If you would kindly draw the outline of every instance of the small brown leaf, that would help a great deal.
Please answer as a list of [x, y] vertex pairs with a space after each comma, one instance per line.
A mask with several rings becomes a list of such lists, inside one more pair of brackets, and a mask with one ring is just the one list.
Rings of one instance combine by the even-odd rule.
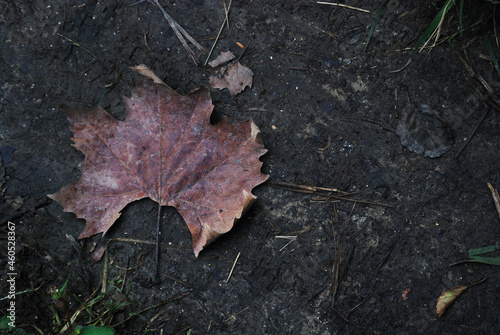
[[222, 68], [221, 71], [222, 77], [220, 78], [213, 76], [210, 77], [210, 85], [214, 88], [223, 89], [227, 88], [229, 91], [232, 98], [243, 91], [247, 87], [252, 87], [253, 73], [249, 68], [244, 66], [237, 62], [238, 63], [231, 64], [226, 68]]
[[221, 52], [219, 56], [214, 60], [208, 63], [212, 68], [214, 68], [218, 66], [228, 62], [234, 59], [236, 57], [235, 56], [231, 51], [227, 51], [225, 52]]
[[451, 304], [464, 292], [471, 286], [457, 286], [450, 289], [442, 291], [442, 292], [438, 299], [436, 304], [435, 311], [438, 317], [442, 317]]

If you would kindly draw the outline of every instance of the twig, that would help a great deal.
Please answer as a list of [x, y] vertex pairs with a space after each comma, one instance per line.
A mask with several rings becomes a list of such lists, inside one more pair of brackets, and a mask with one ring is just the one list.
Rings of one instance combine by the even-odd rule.
[[161, 275], [172, 280], [180, 284], [190, 288], [194, 288], [194, 286], [183, 281], [167, 274], [163, 274]]
[[319, 31], [328, 35], [333, 38], [337, 38], [336, 39], [340, 38], [340, 36], [324, 30], [318, 27], [319, 26], [311, 25], [311, 27]]
[[[282, 182], [272, 181], [268, 181], [270, 185], [285, 189], [290, 191], [309, 194], [313, 194], [322, 195], [326, 197], [323, 201], [327, 201], [330, 199], [334, 199], [351, 202], [356, 202], [356, 203], [373, 205], [393, 208], [397, 206], [394, 204], [388, 204], [371, 201], [367, 200], [363, 200], [347, 198], [346, 196], [352, 195], [354, 193], [349, 193], [335, 189], [332, 189], [320, 187], [315, 187]], [[329, 193], [343, 193], [344, 196], [337, 196]]]
[[56, 34], [74, 45], [81, 48], [97, 60], [98, 60], [97, 56], [96, 56], [91, 52], [89, 50], [82, 46], [78, 43], [63, 35], [59, 33]]
[[208, 51], [202, 46], [183, 29], [166, 11], [159, 3], [158, 0], [147, 0], [152, 4], [157, 6], [163, 14], [169, 24], [179, 40], [185, 49], [190, 55], [196, 65], [198, 65], [198, 61], [193, 50], [189, 46], [184, 38], [185, 37], [196, 47], [200, 50], [206, 53]]
[[[216, 38], [209, 52], [206, 60], [204, 64], [205, 67], [207, 65], [213, 51], [218, 41], [226, 22], [229, 30], [229, 23], [228, 14], [231, 7], [232, 1], [233, 0], [230, 0], [227, 9], [225, 7], [225, 18], [220, 28]], [[225, 1], [224, 3], [224, 8], [225, 6]]]
[[226, 20], [227, 23], [228, 37], [230, 36], [231, 32], [229, 20], [229, 10], [232, 0], [230, 0], [229, 5], [230, 6], [226, 6], [225, 0], [222, 0], [224, 8]]
[[355, 7], [348, 5], [336, 3], [322, 2], [317, 2], [317, 4], [323, 4], [328, 5], [341, 7], [350, 9], [355, 10], [366, 13], [370, 13], [370, 11], [368, 10], [356, 7]]
[[275, 236], [275, 238], [284, 239], [286, 239], [290, 240], [278, 251], [280, 252], [286, 248], [289, 244], [296, 240], [297, 236]]
[[489, 112], [489, 111], [488, 107], [485, 112], [483, 114], [479, 121], [474, 128], [471, 133], [458, 152], [455, 157], [457, 160], [461, 154], [469, 143], [472, 138], [475, 134], [478, 129], [485, 119]]
[[334, 308], [332, 308], [334, 312], [336, 312], [344, 321], [348, 323], [350, 322], [349, 319], [348, 319], [343, 315], [341, 313], [338, 309]]
[[296, 235], [305, 233], [310, 231], [315, 228], [313, 227], [315, 226], [310, 225], [312, 226], [308, 226], [302, 229], [296, 231], [288, 232], [286, 233], [289, 234], [290, 236], [292, 235]]
[[127, 258], [127, 263], [125, 269], [124, 276], [123, 280], [121, 284], [120, 293], [122, 293], [124, 289], [127, 278], [129, 268], [130, 256], [130, 254]]
[[500, 197], [497, 189], [493, 188], [493, 186], [489, 183], [487, 184], [492, 194], [492, 195], [495, 205], [499, 218], [500, 220]]
[[375, 120], [373, 120], [366, 118], [347, 117], [346, 117], [341, 120], [346, 121], [362, 121], [372, 123], [378, 125], [384, 129], [396, 134], [396, 130], [391, 127], [380, 122]]
[[[342, 262], [342, 258], [341, 237], [340, 233], [335, 230], [334, 226], [334, 222], [332, 220], [332, 229], [334, 236], [335, 250], [334, 255], [334, 259], [332, 271], [332, 300], [331, 304], [332, 308], [335, 308], [335, 302], [336, 304], [338, 290], [344, 274], [340, 275], [340, 267]], [[354, 203], [348, 216], [345, 222], [347, 223], [351, 218], [357, 203]], [[352, 254], [347, 258], [348, 262], [344, 266], [344, 270], [343, 272], [347, 271], [347, 268], [351, 260]]]
[[368, 296], [360, 302], [353, 307], [347, 314], [347, 317], [356, 309], [369, 299], [379, 291], [377, 290], [373, 292]]
[[334, 251], [335, 249], [334, 256], [334, 261], [332, 271], [332, 299], [331, 306], [334, 307], [335, 305], [338, 289], [340, 284], [339, 279], [340, 265], [342, 260], [341, 251], [341, 239], [340, 234], [335, 229], [332, 221], [332, 226], [334, 237], [334, 244], [335, 242]]
[[236, 316], [247, 310], [250, 307], [248, 306], [246, 307], [237, 313], [231, 316], [222, 322], [226, 323], [231, 320], [236, 318]]
[[229, 281], [232, 275], [234, 269], [236, 265], [241, 253], [239, 251], [233, 263], [232, 267], [228, 276], [225, 282], [227, 284]]
[[397, 73], [402, 71], [407, 68], [410, 63], [411, 63], [412, 59], [409, 59], [405, 65], [399, 69], [395, 70], [392, 70], [388, 72], [390, 73]]
[[102, 280], [101, 289], [101, 293], [104, 294], [106, 293], [107, 287], [108, 270], [109, 264], [108, 255], [108, 251], [109, 239], [106, 245], [105, 253], [104, 257], [105, 257], [103, 268]]
[[127, 242], [138, 243], [142, 244], [155, 245], [155, 242], [153, 241], [142, 240], [129, 238], [111, 238], [113, 239], [109, 239], [108, 242], [113, 242], [111, 241], [120, 242]]
[[275, 186], [282, 187], [287, 187], [291, 189], [296, 189], [297, 192], [301, 191], [305, 191], [302, 193], [309, 193], [311, 194], [318, 191], [334, 192], [339, 193], [348, 194], [348, 192], [342, 191], [338, 189], [332, 188], [316, 187], [297, 184], [287, 182], [269, 181], [270, 184]]

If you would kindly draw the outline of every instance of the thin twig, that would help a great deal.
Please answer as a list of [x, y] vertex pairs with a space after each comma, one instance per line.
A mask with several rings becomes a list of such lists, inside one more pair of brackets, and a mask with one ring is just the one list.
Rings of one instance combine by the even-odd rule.
[[376, 290], [373, 292], [368, 296], [360, 302], [357, 304], [347, 313], [347, 317], [349, 317], [351, 313], [365, 302], [378, 292], [378, 290]]
[[230, 36], [231, 32], [229, 18], [229, 10], [232, 0], [230, 0], [229, 5], [229, 7], [227, 6], [224, 0], [222, 0], [224, 8], [226, 20], [227, 24], [226, 24], [228, 32], [228, 36]]
[[124, 289], [127, 278], [129, 268], [130, 258], [130, 254], [127, 258], [127, 261], [125, 269], [124, 276], [123, 280], [121, 284], [120, 293], [125, 291], [124, 290]]
[[59, 33], [57, 33], [57, 35], [63, 38], [74, 45], [81, 48], [97, 60], [98, 60], [97, 56], [96, 56], [91, 52], [87, 49], [78, 43], [63, 35]]
[[340, 267], [342, 259], [341, 252], [341, 240], [340, 233], [335, 230], [333, 222], [332, 221], [332, 226], [334, 237], [334, 259], [332, 271], [332, 297], [331, 306], [333, 307], [335, 306], [338, 289], [340, 284], [339, 281], [339, 277]]
[[297, 236], [275, 236], [275, 238], [286, 239], [290, 240], [283, 246], [283, 247], [279, 249], [279, 253], [280, 252], [283, 250], [290, 244], [294, 241], [296, 240]]
[[172, 280], [180, 284], [190, 288], [194, 288], [194, 286], [179, 279], [164, 273], [164, 274], [161, 275]]
[[318, 27], [319, 26], [311, 25], [311, 27], [319, 31], [328, 35], [333, 38], [337, 38], [336, 39], [340, 38], [340, 36], [324, 30]]
[[410, 63], [411, 63], [412, 59], [409, 59], [406, 64], [402, 67], [396, 70], [392, 70], [388, 72], [390, 73], [397, 73], [402, 71], [407, 68]]
[[250, 307], [248, 306], [246, 307], [237, 313], [231, 316], [222, 322], [226, 323], [231, 320], [236, 318], [236, 316], [247, 310]]
[[396, 134], [396, 130], [389, 126], [384, 124], [384, 123], [374, 120], [366, 118], [347, 117], [346, 117], [341, 120], [346, 121], [362, 121], [372, 123], [378, 125], [384, 129]]
[[466, 147], [479, 128], [481, 124], [482, 124], [489, 112], [489, 111], [488, 107], [483, 114], [479, 121], [476, 125], [467, 139], [462, 146], [459, 151], [456, 155], [455, 157], [457, 160]]
[[302, 193], [311, 193], [311, 194], [318, 191], [335, 192], [339, 193], [348, 194], [348, 192], [342, 191], [338, 189], [332, 188], [317, 187], [304, 185], [296, 184], [287, 182], [269, 181], [271, 185], [284, 187], [295, 188], [295, 189], [304, 191], [306, 191]]
[[234, 269], [236, 265], [241, 253], [239, 251], [233, 263], [232, 267], [228, 276], [225, 282], [227, 284], [229, 281], [232, 275]]
[[[229, 30], [229, 23], [228, 14], [231, 7], [232, 1], [233, 0], [230, 0], [227, 9], [225, 7], [225, 18], [220, 28], [216, 38], [209, 52], [205, 62], [204, 65], [205, 66], [207, 65], [213, 51], [218, 41], [226, 22]], [[224, 8], [225, 6], [225, 1], [224, 3]]]
[[109, 266], [108, 250], [109, 240], [108, 240], [105, 251], [105, 255], [104, 256], [105, 258], [103, 268], [102, 276], [101, 293], [104, 294], [106, 293], [107, 287], [108, 268]]
[[346, 8], [350, 9], [355, 10], [366, 13], [370, 13], [370, 11], [368, 10], [356, 7], [355, 7], [348, 5], [336, 3], [322, 2], [317, 2], [317, 4], [322, 4], [334, 6]]
[[348, 323], [350, 322], [349, 319], [348, 319], [343, 315], [341, 313], [338, 309], [334, 308], [332, 308], [334, 312], [336, 312], [344, 321]]

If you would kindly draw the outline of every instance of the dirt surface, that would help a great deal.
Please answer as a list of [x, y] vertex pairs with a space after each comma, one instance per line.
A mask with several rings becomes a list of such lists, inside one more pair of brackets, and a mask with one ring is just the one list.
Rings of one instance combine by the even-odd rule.
[[[498, 92], [498, 77], [488, 59], [481, 28], [494, 39], [491, 25], [483, 24], [429, 52], [411, 54], [414, 46], [440, 7], [443, 1], [391, 1], [366, 50], [366, 41], [380, 2], [355, 2], [372, 13], [302, 1], [233, 1], [229, 16], [231, 30], [224, 29], [211, 59], [222, 51], [230, 50], [255, 73], [253, 87], [231, 99], [227, 90], [212, 90], [215, 123], [224, 116], [235, 122], [252, 118], [260, 128], [268, 152], [263, 158], [263, 172], [270, 175], [270, 181], [253, 190], [259, 199], [233, 229], [194, 258], [190, 236], [182, 218], [171, 208], [164, 209], [161, 238], [161, 284], [154, 284], [154, 245], [129, 242], [109, 242], [107, 261], [93, 262], [88, 254], [94, 244], [113, 238], [155, 241], [157, 204], [147, 199], [129, 205], [104, 239], [101, 235], [71, 243], [67, 236], [77, 237], [85, 224], [45, 196], [78, 179], [83, 155], [72, 146], [69, 124], [59, 107], [62, 103], [89, 109], [98, 103], [121, 121], [126, 117], [122, 96], [129, 96], [139, 76], [128, 67], [145, 63], [170, 86], [183, 94], [207, 83], [213, 69], [195, 65], [158, 9], [147, 2], [123, 1], [0, 1], [0, 49], [2, 70], [0, 74], [0, 168], [2, 232], [2, 297], [7, 296], [6, 219], [16, 224], [16, 292], [25, 292], [16, 296], [16, 325], [28, 332], [49, 334], [61, 329], [54, 320], [56, 312], [63, 320], [77, 311], [107, 277], [108, 291], [113, 283], [124, 291], [129, 305], [118, 309], [108, 322], [121, 334], [494, 334], [500, 333], [499, 273], [496, 267], [471, 263], [452, 266], [448, 264], [467, 258], [467, 250], [497, 244], [500, 233], [498, 218], [487, 182], [500, 187], [498, 167], [499, 115], [491, 108], [474, 137], [460, 155], [461, 147], [488, 108], [476, 95], [457, 56], [467, 54], [473, 67]], [[403, 147], [395, 130], [408, 101], [415, 105], [426, 104], [438, 111], [454, 138], [451, 149], [439, 158], [427, 158]], [[208, 50], [226, 15], [221, 1], [198, 0], [161, 2], [169, 14]], [[354, 191], [353, 198], [378, 204], [341, 201], [315, 194], [299, 193], [277, 187], [273, 181]], [[442, 290], [458, 285], [468, 285], [485, 277], [489, 279], [460, 296], [442, 320], [435, 317], [434, 304]], [[51, 299], [51, 289], [60, 288], [67, 279], [67, 307]], [[96, 315], [118, 299], [109, 295], [93, 306]], [[84, 310], [76, 321], [83, 326], [90, 319]], [[447, 23], [444, 34], [456, 32], [456, 22]], [[2, 299], [1, 314], [7, 314], [8, 299]], [[207, 54], [197, 53], [202, 64]], [[248, 47], [244, 53], [236, 42]], [[227, 281], [237, 255], [239, 259]]]

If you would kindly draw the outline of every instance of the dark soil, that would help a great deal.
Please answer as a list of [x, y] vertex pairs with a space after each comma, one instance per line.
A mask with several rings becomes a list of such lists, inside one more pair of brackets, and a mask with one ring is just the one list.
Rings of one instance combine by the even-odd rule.
[[[485, 104], [472, 87], [482, 87], [465, 69], [457, 56], [468, 57], [473, 68], [498, 92], [499, 78], [488, 58], [482, 34], [495, 38], [491, 17], [464, 34], [421, 53], [413, 54], [412, 50], [444, 1], [391, 1], [366, 50], [364, 45], [381, 2], [356, 2], [371, 13], [317, 4], [313, 1], [234, 1], [229, 12], [230, 30], [224, 29], [211, 59], [222, 51], [231, 50], [255, 73], [253, 87], [231, 99], [227, 90], [212, 90], [215, 123], [224, 116], [235, 122], [252, 118], [260, 128], [268, 152], [263, 158], [263, 172], [270, 175], [270, 181], [253, 190], [259, 199], [233, 229], [194, 258], [191, 237], [181, 217], [171, 207], [164, 210], [161, 239], [161, 284], [154, 284], [154, 245], [128, 242], [110, 242], [107, 257], [107, 280], [126, 290], [128, 305], [116, 311], [108, 322], [121, 334], [500, 334], [500, 274], [495, 266], [472, 263], [449, 266], [467, 258], [467, 250], [497, 244], [500, 233], [498, 216], [487, 183], [500, 187], [498, 164], [499, 114]], [[84, 155], [72, 146], [68, 120], [58, 107], [63, 104], [90, 109], [98, 103], [118, 119], [126, 119], [122, 96], [129, 96], [139, 76], [128, 68], [143, 63], [182, 95], [207, 83], [211, 68], [195, 65], [158, 9], [146, 1], [1, 1], [0, 21], [0, 103], [0, 168], [2, 231], [2, 265], [6, 265], [6, 220], [16, 225], [16, 292], [26, 291], [16, 296], [16, 325], [29, 332], [50, 334], [62, 328], [55, 323], [55, 311], [64, 320], [77, 311], [85, 300], [101, 287], [105, 260], [94, 264], [88, 252], [95, 243], [115, 237], [155, 241], [157, 204], [148, 199], [128, 205], [109, 233], [72, 243], [66, 236], [78, 236], [85, 223], [45, 196], [78, 179]], [[408, 102], [416, 105], [425, 104], [438, 111], [455, 139], [450, 150], [439, 158], [427, 158], [404, 148], [394, 131]], [[222, 1], [197, 0], [161, 2], [169, 14], [208, 50], [212, 45], [225, 15]], [[293, 192], [276, 186], [273, 181], [340, 189], [356, 193], [355, 198], [396, 207], [336, 200], [318, 195]], [[442, 290], [458, 285], [469, 285], [483, 278], [489, 279], [467, 291], [451, 306], [443, 320], [436, 317], [433, 306]], [[51, 289], [60, 288], [67, 279], [67, 306], [51, 299]], [[444, 36], [457, 32], [456, 9], [452, 10], [443, 31]], [[96, 315], [119, 298], [110, 295], [93, 306]], [[7, 266], [2, 266], [2, 298], [8, 295]], [[486, 118], [463, 151], [462, 146], [486, 111]], [[84, 310], [75, 323], [85, 325], [89, 318]], [[225, 282], [237, 255], [241, 254], [229, 281]], [[8, 299], [2, 299], [1, 314], [7, 314]], [[236, 41], [248, 47], [243, 53]], [[207, 55], [197, 54], [203, 63]], [[293, 241], [278, 236], [294, 236]], [[402, 291], [411, 289], [405, 299]]]

